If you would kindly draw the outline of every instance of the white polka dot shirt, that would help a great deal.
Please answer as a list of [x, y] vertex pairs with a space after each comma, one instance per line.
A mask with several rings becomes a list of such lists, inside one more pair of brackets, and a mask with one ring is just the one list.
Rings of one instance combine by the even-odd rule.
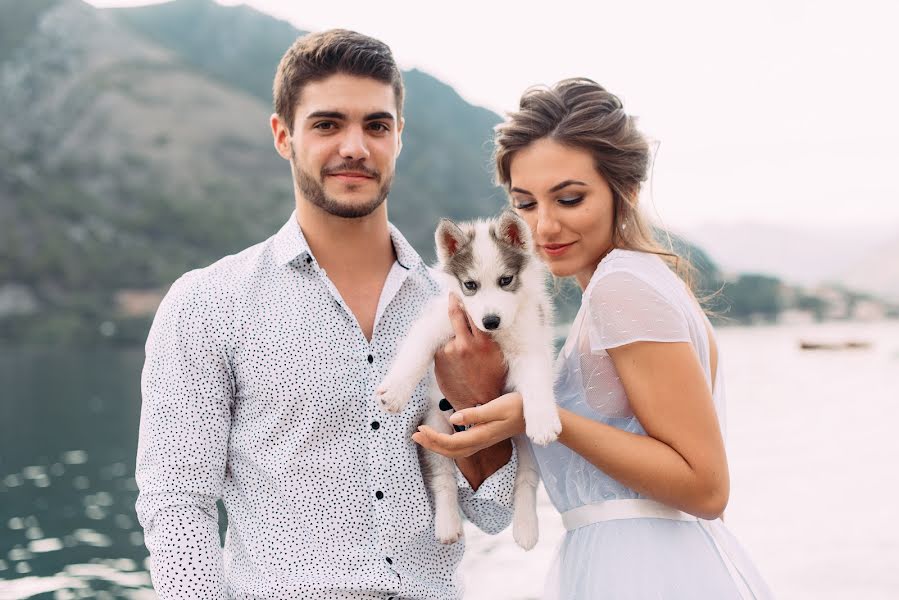
[[[373, 393], [388, 368], [396, 348], [425, 302], [440, 290], [416, 252], [391, 224], [391, 235], [397, 259], [384, 284], [370, 343], [310, 250], [294, 215], [278, 233], [263, 243], [182, 276], [169, 291], [157, 313], [148, 339], [142, 381], [143, 400], [136, 474], [140, 492], [136, 508], [150, 554], [153, 583], [160, 598], [234, 599], [456, 599], [463, 594], [456, 573], [465, 541], [443, 546], [434, 538], [432, 502], [422, 478], [417, 445], [410, 439], [428, 408], [423, 382], [404, 411], [394, 416], [380, 410]], [[517, 455], [474, 491], [457, 471], [461, 506], [466, 516], [485, 532], [496, 533], [509, 525]], [[224, 550], [220, 545], [215, 502], [222, 497], [229, 518]]]

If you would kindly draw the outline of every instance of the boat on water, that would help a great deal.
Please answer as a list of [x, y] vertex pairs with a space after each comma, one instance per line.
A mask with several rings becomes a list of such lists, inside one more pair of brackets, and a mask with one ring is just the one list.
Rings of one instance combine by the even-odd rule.
[[871, 342], [854, 340], [839, 342], [817, 342], [805, 340], [800, 340], [799, 345], [801, 350], [859, 350], [870, 349], [872, 346]]

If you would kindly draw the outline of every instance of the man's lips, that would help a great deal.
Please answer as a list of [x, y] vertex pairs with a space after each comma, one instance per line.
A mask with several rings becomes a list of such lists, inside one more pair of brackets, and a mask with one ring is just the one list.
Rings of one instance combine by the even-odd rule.
[[335, 177], [341, 180], [350, 181], [354, 181], [369, 180], [374, 178], [368, 174], [357, 172], [337, 172], [335, 173], [329, 173], [328, 176]]
[[551, 256], [556, 256], [560, 255], [566, 251], [574, 242], [562, 244], [557, 243], [555, 244], [543, 244], [541, 247], [545, 253]]

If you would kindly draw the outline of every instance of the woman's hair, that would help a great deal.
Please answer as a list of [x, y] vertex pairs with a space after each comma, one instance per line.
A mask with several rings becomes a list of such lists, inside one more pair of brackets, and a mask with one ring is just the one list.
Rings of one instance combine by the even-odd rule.
[[507, 120], [495, 127], [495, 162], [497, 183], [509, 190], [511, 184], [510, 165], [516, 153], [539, 139], [550, 139], [569, 147], [585, 150], [592, 155], [595, 168], [610, 186], [613, 196], [613, 222], [612, 247], [653, 253], [662, 256], [688, 284], [692, 285], [692, 267], [687, 260], [664, 248], [656, 239], [654, 231], [638, 208], [640, 186], [647, 178], [650, 162], [650, 145], [636, 126], [636, 119], [625, 113], [620, 99], [592, 80], [585, 78], [564, 79], [552, 87], [536, 86], [527, 89], [521, 97], [518, 111], [509, 114]]

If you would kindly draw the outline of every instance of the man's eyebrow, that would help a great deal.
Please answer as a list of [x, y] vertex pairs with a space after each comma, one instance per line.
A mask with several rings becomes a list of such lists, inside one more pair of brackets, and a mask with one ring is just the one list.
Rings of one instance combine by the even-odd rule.
[[[312, 119], [323, 118], [341, 120], [348, 120], [347, 114], [337, 111], [319, 110], [321, 111], [315, 111], [307, 115], [306, 119]], [[395, 118], [392, 113], [385, 111], [380, 111], [366, 114], [363, 121], [382, 120], [390, 120], [394, 122]]]
[[392, 113], [384, 111], [371, 113], [365, 116], [364, 121], [380, 120], [396, 120]]
[[346, 114], [336, 111], [326, 111], [315, 111], [307, 115], [306, 119], [322, 118], [326, 118], [342, 120], [346, 120]]
[[[549, 193], [553, 193], [571, 185], [581, 185], [586, 186], [587, 184], [581, 181], [577, 180], [566, 180], [557, 184], [549, 189]], [[533, 196], [534, 194], [524, 189], [516, 187], [512, 187], [509, 191], [514, 192], [521, 193], [526, 195]]]

